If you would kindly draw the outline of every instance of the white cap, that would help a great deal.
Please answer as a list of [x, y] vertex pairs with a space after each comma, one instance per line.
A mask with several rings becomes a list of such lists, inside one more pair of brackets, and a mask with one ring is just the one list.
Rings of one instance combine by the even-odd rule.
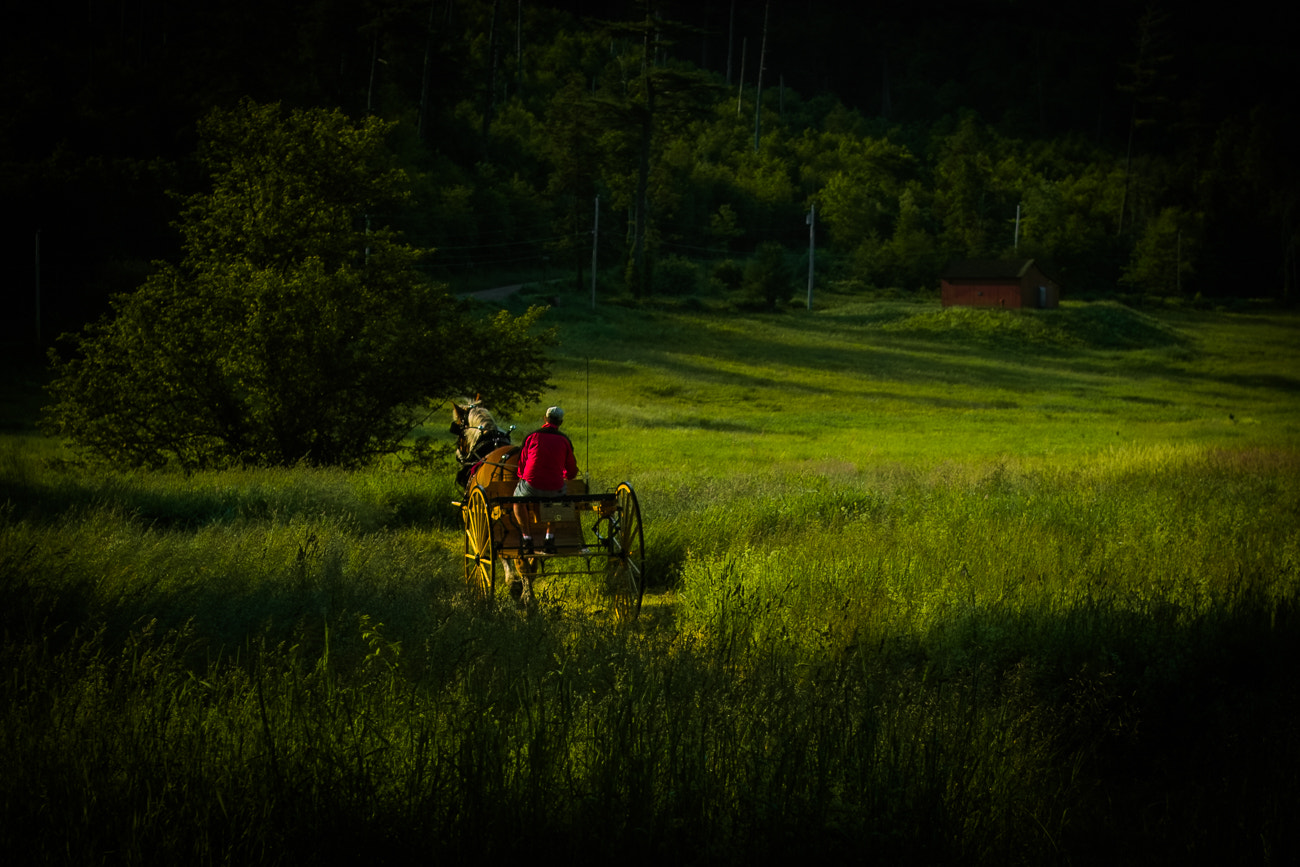
[[545, 418], [558, 424], [563, 422], [564, 414], [564, 410], [558, 406], [553, 406], [546, 409]]

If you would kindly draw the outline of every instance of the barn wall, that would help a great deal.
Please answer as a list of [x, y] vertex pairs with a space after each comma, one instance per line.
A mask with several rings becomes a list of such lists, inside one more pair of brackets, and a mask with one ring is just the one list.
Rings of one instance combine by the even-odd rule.
[[[1059, 287], [1036, 267], [1031, 267], [1025, 275], [1022, 281], [1022, 303], [1025, 308], [1059, 308]], [[1040, 287], [1046, 287], [1046, 298], [1041, 298]]]
[[1060, 291], [1058, 285], [1044, 274], [1037, 266], [1030, 262], [1021, 276], [997, 277], [995, 272], [986, 274], [982, 277], [963, 277], [950, 280], [940, 277], [942, 306], [969, 306], [1015, 308], [1059, 308]]
[[941, 280], [941, 298], [943, 306], [977, 306], [1017, 308], [1023, 306], [1023, 292], [1021, 286], [1014, 282], [975, 281], [952, 283]]

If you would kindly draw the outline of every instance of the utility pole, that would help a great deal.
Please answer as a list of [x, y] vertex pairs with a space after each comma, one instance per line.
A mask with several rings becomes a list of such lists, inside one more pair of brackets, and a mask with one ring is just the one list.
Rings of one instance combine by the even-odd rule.
[[814, 270], [815, 246], [816, 205], [814, 201], [805, 221], [809, 228], [809, 259], [807, 293], [807, 309], [811, 312], [813, 305]]
[[1018, 242], [1020, 226], [1021, 210], [1021, 204], [1017, 204], [1013, 245], [1013, 249], [1018, 253]]

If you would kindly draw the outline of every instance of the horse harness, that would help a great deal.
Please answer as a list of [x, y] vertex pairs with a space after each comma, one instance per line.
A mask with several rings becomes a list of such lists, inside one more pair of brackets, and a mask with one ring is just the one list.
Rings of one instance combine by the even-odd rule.
[[[463, 449], [458, 446], [456, 453], [457, 460], [461, 467], [457, 474], [458, 484], [465, 484], [485, 458], [494, 451], [499, 448], [511, 445], [510, 434], [497, 428], [478, 427], [479, 435], [472, 446]], [[468, 428], [464, 425], [453, 423], [450, 431], [460, 437], [464, 436]]]

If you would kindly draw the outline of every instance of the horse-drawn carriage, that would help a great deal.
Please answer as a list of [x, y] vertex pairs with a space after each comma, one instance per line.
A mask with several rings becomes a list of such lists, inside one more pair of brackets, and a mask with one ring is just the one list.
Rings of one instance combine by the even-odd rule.
[[[511, 593], [523, 607], [532, 604], [534, 580], [572, 579], [603, 590], [616, 619], [629, 620], [638, 615], [644, 590], [644, 545], [640, 508], [633, 488], [625, 481], [611, 493], [590, 493], [584, 480], [568, 480], [564, 494], [539, 497], [517, 497], [515, 468], [519, 451], [498, 428], [489, 412], [474, 404], [454, 407], [451, 431], [457, 435], [457, 456], [467, 489], [460, 505], [465, 531], [465, 578], [471, 594], [490, 601], [495, 598], [498, 565], [509, 580]], [[546, 529], [549, 542], [538, 550], [525, 549], [523, 537], [538, 537]]]

